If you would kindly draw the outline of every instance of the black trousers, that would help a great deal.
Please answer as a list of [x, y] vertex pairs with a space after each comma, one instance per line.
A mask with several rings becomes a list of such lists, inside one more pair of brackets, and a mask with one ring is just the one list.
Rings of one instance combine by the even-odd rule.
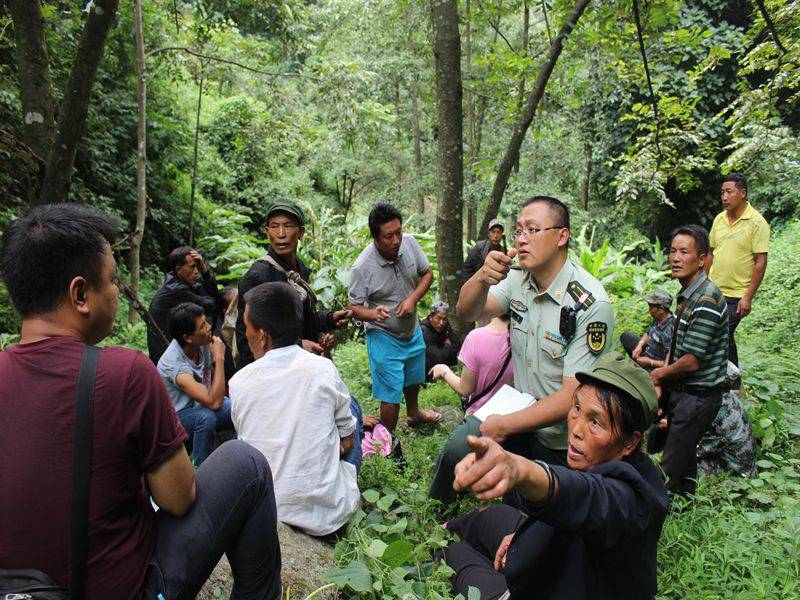
[[669, 425], [666, 435], [661, 462], [661, 466], [667, 477], [667, 491], [683, 495], [694, 493], [696, 488], [697, 466], [696, 450], [699, 442], [713, 421], [721, 405], [721, 391], [707, 396], [699, 396], [682, 391], [672, 390], [669, 397], [667, 408]]
[[466, 599], [470, 586], [479, 589], [481, 600], [495, 600], [503, 595], [508, 589], [504, 575], [494, 569], [494, 558], [503, 538], [517, 529], [526, 519], [519, 511], [509, 506], [495, 504], [484, 509], [450, 521], [447, 525], [447, 529], [457, 534], [462, 541], [449, 544], [443, 554], [446, 562], [455, 572], [451, 579], [455, 593], [461, 593]]
[[233, 440], [223, 444], [206, 459], [196, 472], [196, 502], [184, 517], [176, 517], [161, 510], [156, 514], [156, 541], [145, 584], [143, 600], [154, 600], [160, 592], [168, 600], [194, 599], [224, 553], [230, 562], [234, 580], [231, 598], [238, 600], [273, 600], [281, 597], [281, 559], [277, 533], [277, 515], [271, 471], [264, 454], [242, 441]]
[[[735, 340], [734, 333], [741, 319], [738, 313], [738, 308], [739, 298], [726, 297], [726, 305], [728, 316], [729, 333], [728, 356], [728, 360], [733, 363], [738, 367], [739, 363], [738, 358], [738, 350]], [[740, 389], [741, 385], [741, 379], [737, 377], [737, 380], [731, 384], [731, 389]]]

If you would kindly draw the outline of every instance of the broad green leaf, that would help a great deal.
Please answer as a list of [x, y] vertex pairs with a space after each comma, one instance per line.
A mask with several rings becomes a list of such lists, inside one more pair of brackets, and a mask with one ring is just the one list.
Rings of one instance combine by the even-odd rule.
[[354, 591], [366, 593], [372, 591], [372, 577], [366, 564], [360, 560], [355, 560], [344, 567], [330, 570], [324, 575], [322, 579], [327, 582], [335, 583], [339, 587], [348, 587]]
[[414, 545], [410, 542], [404, 539], [403, 539], [390, 543], [383, 554], [382, 560], [389, 566], [399, 566], [399, 565], [409, 561], [413, 553]]

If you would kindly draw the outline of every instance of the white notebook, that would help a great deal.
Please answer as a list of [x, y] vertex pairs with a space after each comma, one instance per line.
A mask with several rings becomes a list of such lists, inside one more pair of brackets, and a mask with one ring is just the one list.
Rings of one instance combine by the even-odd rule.
[[495, 414], [500, 415], [504, 415], [524, 409], [536, 402], [536, 399], [530, 394], [520, 392], [509, 385], [503, 385], [486, 403], [473, 414], [477, 418], [482, 422], [489, 416]]

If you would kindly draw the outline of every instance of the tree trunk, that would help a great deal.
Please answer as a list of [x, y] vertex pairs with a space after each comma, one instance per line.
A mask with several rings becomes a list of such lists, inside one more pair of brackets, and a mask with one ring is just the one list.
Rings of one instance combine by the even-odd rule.
[[541, 65], [539, 73], [524, 110], [516, 124], [510, 141], [499, 166], [488, 206], [481, 225], [480, 237], [487, 235], [489, 221], [496, 217], [505, 192], [512, 169], [518, 155], [526, 133], [532, 121], [539, 103], [544, 93], [549, 78], [562, 51], [564, 42], [576, 25], [591, 0], [577, 0], [574, 6], [551, 45], [547, 56]]
[[53, 98], [48, 56], [44, 33], [44, 22], [40, 2], [36, 0], [9, 0], [9, 8], [14, 25], [21, 100], [26, 143], [42, 161], [47, 158], [52, 142], [55, 127]]
[[400, 106], [401, 98], [400, 79], [398, 78], [395, 83], [395, 89], [396, 129], [395, 128], [397, 146], [396, 157], [396, 179], [397, 189], [402, 189], [403, 171], [403, 157], [401, 153], [402, 132], [400, 124], [401, 120], [401, 115]]
[[417, 200], [418, 210], [420, 216], [424, 215], [425, 210], [425, 206], [423, 190], [422, 169], [421, 144], [421, 139], [419, 117], [418, 94], [418, 89], [416, 77], [412, 75], [411, 84], [411, 91], [412, 125], [414, 141], [415, 185], [416, 189], [415, 192]]
[[189, 246], [193, 246], [194, 224], [194, 214], [196, 190], [198, 175], [198, 155], [199, 143], [200, 121], [204, 82], [204, 76], [202, 65], [199, 76], [199, 86], [196, 110], [196, 117], [194, 139], [193, 162], [191, 183], [190, 200], [189, 231]]
[[[523, 57], [527, 57], [529, 45], [529, 32], [530, 12], [527, 0], [523, 0], [523, 25], [521, 51]], [[523, 72], [518, 83], [518, 93], [516, 110], [518, 115], [522, 112], [525, 90], [525, 72]], [[520, 166], [520, 156], [518, 152], [514, 167], [514, 171], [519, 174]]]
[[[466, 44], [466, 61], [468, 85], [466, 91], [467, 131], [467, 162], [469, 174], [469, 181], [473, 182], [473, 169], [477, 159], [475, 151], [475, 132], [474, 103], [472, 87], [474, 85], [472, 65], [471, 7], [470, 0], [466, 0], [466, 26], [465, 30]], [[466, 236], [468, 240], [475, 240], [477, 233], [477, 202], [474, 193], [469, 193], [467, 199], [467, 215]]]
[[[435, 62], [437, 120], [439, 126], [437, 172], [438, 186], [438, 203], [436, 219], [436, 246], [439, 265], [439, 284], [440, 294], [452, 307], [456, 306], [460, 290], [463, 261], [462, 243], [463, 219], [463, 189], [462, 92], [459, 23], [456, 0], [431, 0], [431, 10], [433, 30], [433, 47]], [[453, 322], [457, 329], [461, 329], [458, 322]]]
[[582, 206], [584, 210], [588, 210], [589, 192], [591, 172], [592, 150], [592, 144], [587, 140], [584, 144], [584, 157], [583, 180], [581, 199]]
[[118, 6], [118, 0], [94, 0], [84, 27], [79, 47], [67, 82], [54, 137], [47, 160], [46, 170], [39, 197], [39, 203], [63, 202], [67, 200], [75, 156], [91, 98], [91, 91], [103, 53], [105, 42], [114, 20]]
[[[146, 115], [147, 77], [146, 60], [144, 46], [141, 0], [134, 0], [135, 32], [138, 73], [138, 117], [137, 190], [137, 205], [135, 226], [130, 238], [129, 267], [131, 282], [131, 291], [138, 296], [140, 281], [140, 251], [144, 233], [146, 209], [146, 168], [147, 164], [146, 149]], [[128, 319], [130, 323], [135, 323], [139, 315], [132, 304], [129, 309]]]

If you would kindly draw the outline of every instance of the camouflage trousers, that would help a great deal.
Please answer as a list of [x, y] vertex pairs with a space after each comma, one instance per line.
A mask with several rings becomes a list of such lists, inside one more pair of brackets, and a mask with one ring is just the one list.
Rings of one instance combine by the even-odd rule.
[[728, 391], [723, 394], [721, 406], [714, 420], [697, 447], [698, 471], [706, 476], [728, 471], [744, 477], [756, 477], [755, 461], [756, 457], [756, 446], [755, 437], [746, 412], [736, 391]]

